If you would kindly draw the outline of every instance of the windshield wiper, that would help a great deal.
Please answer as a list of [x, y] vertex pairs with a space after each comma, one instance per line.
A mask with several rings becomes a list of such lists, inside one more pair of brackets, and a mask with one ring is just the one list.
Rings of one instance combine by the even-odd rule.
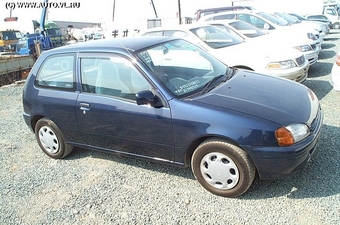
[[[202, 95], [208, 92], [218, 85], [214, 86], [210, 86], [218, 80], [221, 79], [221, 81], [221, 82], [225, 82], [231, 78], [236, 72], [236, 70], [229, 67], [227, 67], [226, 73], [215, 77], [207, 83], [204, 86], [200, 94]], [[220, 78], [224, 78], [222, 79]]]
[[236, 72], [236, 69], [231, 69], [233, 68], [228, 67], [226, 73], [227, 76], [225, 81], [230, 79]]
[[212, 89], [214, 88], [210, 86], [216, 81], [223, 77], [224, 77], [226, 78], [221, 81], [222, 82], [223, 82], [227, 80], [227, 78], [226, 74], [223, 74], [215, 77], [207, 83], [204, 86], [201, 92], [201, 96], [202, 95], [211, 90]]

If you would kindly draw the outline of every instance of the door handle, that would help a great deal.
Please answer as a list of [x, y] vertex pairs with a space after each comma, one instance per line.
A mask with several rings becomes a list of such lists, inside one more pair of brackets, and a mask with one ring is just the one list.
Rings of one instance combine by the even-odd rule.
[[83, 114], [85, 114], [87, 110], [88, 112], [90, 109], [90, 104], [88, 103], [80, 103], [79, 106], [80, 106], [80, 110], [84, 111], [83, 112]]

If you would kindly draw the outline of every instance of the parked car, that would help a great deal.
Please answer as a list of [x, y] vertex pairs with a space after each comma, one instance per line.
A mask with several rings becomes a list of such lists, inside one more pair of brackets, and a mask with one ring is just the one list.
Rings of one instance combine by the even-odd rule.
[[302, 21], [315, 21], [322, 22], [327, 24], [330, 30], [332, 27], [332, 22], [329, 20], [328, 20], [326, 16], [322, 15], [309, 15], [305, 16], [295, 13], [289, 13], [289, 15], [293, 16], [298, 19]]
[[137, 157], [191, 168], [199, 183], [209, 191], [217, 195], [232, 197], [238, 196], [246, 192], [251, 185], [256, 173], [261, 179], [282, 177], [302, 170], [310, 160], [315, 151], [323, 123], [323, 115], [317, 96], [304, 85], [284, 79], [229, 67], [202, 49], [184, 40], [168, 37], [128, 37], [108, 40], [105, 39], [69, 45], [43, 52], [30, 72], [24, 87], [23, 96], [24, 121], [33, 132], [42, 151], [52, 158], [62, 158], [71, 153], [73, 146]]
[[[264, 37], [270, 37], [269, 32], [266, 32], [256, 27], [251, 24], [241, 20], [212, 20], [210, 21], [204, 22], [221, 28], [225, 30], [230, 33], [236, 35], [240, 37], [246, 41], [252, 40]], [[271, 41], [275, 42], [274, 41], [277, 43], [276, 39]]]
[[219, 13], [202, 17], [200, 21], [223, 20], [228, 20], [233, 19], [242, 20], [251, 24], [263, 30], [268, 31], [277, 35], [276, 37], [280, 40], [286, 40], [290, 42], [292, 46], [301, 51], [306, 57], [311, 65], [316, 63], [318, 59], [318, 55], [321, 49], [321, 44], [318, 38], [312, 33], [301, 30], [294, 29], [290, 26], [286, 26], [287, 21], [276, 19], [276, 23], [269, 20], [257, 13], [250, 11], [242, 10], [244, 11], [239, 11], [227, 12]]
[[196, 15], [196, 21], [197, 21], [202, 17], [213, 14], [217, 13], [230, 11], [245, 10], [254, 10], [254, 8], [250, 6], [226, 6], [228, 7], [223, 7], [209, 8], [201, 9], [197, 10]]
[[273, 51], [273, 47], [269, 45], [260, 46], [260, 45], [246, 42], [242, 39], [215, 26], [207, 24], [197, 23], [198, 24], [181, 25], [165, 27], [159, 27], [150, 29], [141, 34], [145, 36], [171, 36], [185, 39], [211, 53], [225, 63], [233, 67], [251, 70], [269, 75], [276, 76], [293, 80], [299, 82], [305, 81], [308, 74], [309, 63], [301, 53], [289, 47], [283, 46], [276, 46], [276, 51]]
[[270, 21], [280, 26], [290, 29], [291, 31], [305, 34], [311, 39], [315, 38], [311, 35], [315, 35], [313, 36], [317, 37], [318, 43], [316, 43], [320, 48], [321, 50], [321, 44], [323, 40], [323, 38], [324, 37], [320, 36], [319, 30], [316, 30], [316, 29], [304, 26], [300, 26], [298, 29], [295, 27], [291, 26], [291, 24], [284, 19], [273, 14], [265, 12], [257, 12], [256, 14], [262, 16], [260, 17], [265, 18]]
[[319, 38], [322, 44], [324, 37], [328, 34], [329, 34], [330, 29], [328, 25], [329, 24], [323, 23], [325, 22], [306, 20], [301, 20], [297, 18], [286, 13], [279, 12], [275, 12], [274, 14], [279, 17], [285, 20], [293, 25], [305, 28], [310, 28], [316, 30], [318, 33], [319, 31]]
[[340, 91], [340, 51], [338, 51], [337, 56], [336, 55], [335, 61], [332, 68], [331, 75], [331, 82], [335, 90]]
[[335, 29], [339, 29], [340, 27], [340, 20], [338, 12], [334, 7], [324, 7], [323, 11], [323, 15], [325, 15], [328, 19], [332, 21], [332, 28]]

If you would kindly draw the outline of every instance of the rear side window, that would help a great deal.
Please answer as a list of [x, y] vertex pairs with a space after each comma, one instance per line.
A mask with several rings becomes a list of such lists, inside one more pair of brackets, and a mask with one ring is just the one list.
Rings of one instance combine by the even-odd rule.
[[39, 87], [49, 88], [54, 89], [75, 90], [75, 71], [74, 73], [75, 65], [74, 67], [75, 61], [75, 55], [68, 55], [62, 54], [58, 55], [52, 56], [46, 59], [42, 64], [39, 70], [35, 81], [35, 85]]

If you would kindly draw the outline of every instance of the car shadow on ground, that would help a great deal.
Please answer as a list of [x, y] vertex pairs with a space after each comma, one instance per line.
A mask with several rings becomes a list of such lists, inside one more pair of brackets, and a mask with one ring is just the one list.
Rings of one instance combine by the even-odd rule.
[[312, 80], [306, 80], [303, 84], [309, 88], [315, 93], [319, 100], [322, 100], [326, 95], [332, 91], [333, 87], [330, 83], [326, 81]]
[[189, 179], [195, 179], [192, 173], [190, 168], [185, 168], [160, 162], [154, 162], [146, 160], [139, 158], [131, 157], [120, 154], [113, 153], [113, 154], [105, 152], [90, 150], [82, 148], [75, 147], [70, 155], [63, 160], [72, 160], [89, 157], [106, 160], [109, 160], [118, 163], [122, 163], [129, 166], [138, 167], [156, 172], [165, 173]]
[[[333, 196], [340, 193], [340, 173], [338, 163], [340, 160], [340, 151], [338, 151], [338, 138], [340, 135], [340, 128], [328, 125], [324, 125], [322, 133], [315, 153], [312, 159], [304, 170], [298, 173], [280, 179], [266, 180], [260, 180], [257, 176], [248, 191], [243, 195], [237, 198], [246, 200], [257, 199], [266, 199], [276, 197], [285, 196], [298, 199]], [[160, 174], [164, 173], [192, 180], [195, 179], [190, 168], [183, 168], [165, 164], [147, 161], [119, 155], [105, 153], [78, 148], [75, 148], [73, 152], [66, 160], [73, 160], [86, 157], [90, 157], [113, 161], [118, 163], [122, 163], [131, 166], [149, 170]]]
[[323, 43], [322, 46], [322, 51], [321, 49], [320, 54], [325, 50], [328, 49], [332, 48], [336, 45], [335, 44], [329, 43]]
[[309, 69], [308, 74], [308, 78], [312, 78], [326, 76], [330, 74], [332, 69], [333, 63], [327, 62], [317, 62], [319, 63], [310, 66]]
[[[333, 58], [336, 54], [336, 52], [335, 51], [323, 49], [319, 54], [318, 56], [318, 60], [329, 59]], [[319, 61], [318, 63], [320, 63]]]
[[[325, 36], [324, 41], [335, 41], [339, 39], [339, 38], [326, 37]], [[336, 33], [335, 31], [334, 33]]]

